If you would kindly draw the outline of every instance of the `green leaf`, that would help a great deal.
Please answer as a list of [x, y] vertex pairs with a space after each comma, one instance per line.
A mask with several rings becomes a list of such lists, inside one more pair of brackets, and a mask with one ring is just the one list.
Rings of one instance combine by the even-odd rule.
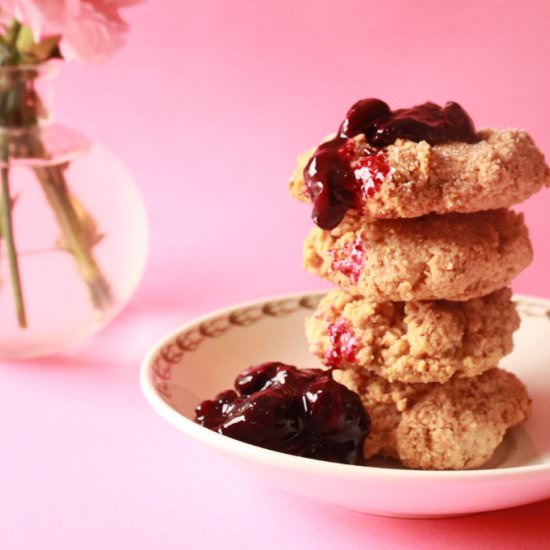
[[17, 20], [13, 19], [7, 26], [4, 31], [4, 41], [8, 47], [13, 47], [13, 46], [17, 39], [19, 31], [20, 31], [21, 25]]
[[19, 32], [15, 46], [16, 50], [19, 55], [19, 62], [22, 64], [35, 64], [43, 62], [47, 60], [60, 57], [59, 44], [62, 37], [58, 35], [45, 37], [38, 42], [35, 42], [29, 27], [22, 26]]
[[28, 54], [33, 51], [33, 50], [36, 45], [30, 28], [24, 25], [22, 25], [17, 35], [15, 46], [18, 52], [22, 54]]
[[47, 60], [47, 59], [58, 58], [60, 57], [59, 45], [61, 37], [59, 36], [44, 37], [40, 42], [34, 45], [32, 52], [37, 62], [41, 62]]

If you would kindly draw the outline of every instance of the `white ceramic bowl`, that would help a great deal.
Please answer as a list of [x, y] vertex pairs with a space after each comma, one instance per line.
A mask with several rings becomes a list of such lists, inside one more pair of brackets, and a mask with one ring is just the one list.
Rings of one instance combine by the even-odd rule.
[[550, 302], [531, 297], [516, 297], [523, 324], [517, 334], [515, 352], [500, 365], [520, 375], [534, 400], [532, 415], [525, 424], [510, 431], [486, 469], [464, 471], [418, 471], [401, 468], [379, 461], [367, 466], [344, 465], [297, 457], [256, 447], [215, 433], [193, 422], [195, 405], [231, 387], [237, 374], [247, 367], [267, 361], [276, 360], [302, 367], [318, 366], [308, 352], [304, 332], [304, 320], [315, 308], [322, 293], [285, 296], [241, 304], [201, 317], [179, 328], [158, 342], [142, 362], [141, 385], [147, 400], [160, 415], [187, 436], [198, 440], [250, 471], [254, 471], [271, 483], [288, 491], [358, 511], [381, 515], [411, 517], [446, 516], [478, 512], [520, 505], [550, 497], [550, 320]]

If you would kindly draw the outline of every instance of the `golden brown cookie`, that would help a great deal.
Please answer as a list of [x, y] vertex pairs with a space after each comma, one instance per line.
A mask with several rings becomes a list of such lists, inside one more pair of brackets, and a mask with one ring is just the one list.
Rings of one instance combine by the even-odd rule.
[[511, 298], [511, 291], [505, 288], [483, 297], [463, 302], [438, 301], [410, 302], [370, 302], [359, 296], [352, 296], [339, 289], [329, 292], [320, 303], [316, 311], [306, 322], [306, 335], [312, 352], [326, 364], [338, 368], [366, 369], [388, 380], [409, 383], [445, 382], [455, 375], [470, 377], [476, 376], [498, 364], [501, 358], [513, 350], [513, 333], [519, 326], [519, 317]]
[[[363, 194], [362, 213], [366, 219], [381, 218], [411, 218], [433, 213], [442, 214], [452, 212], [468, 213], [507, 207], [521, 202], [545, 186], [550, 186], [550, 171], [543, 156], [527, 132], [515, 129], [487, 129], [479, 132], [480, 141], [472, 144], [456, 142], [432, 146], [425, 141], [417, 142], [399, 139], [395, 143], [384, 148], [388, 170], [374, 193], [370, 184], [365, 187], [370, 190], [368, 194]], [[314, 152], [314, 148], [298, 156], [297, 166], [289, 182], [290, 193], [299, 200], [309, 201], [308, 192], [304, 184], [303, 171]], [[363, 134], [353, 137], [354, 154], [351, 165], [362, 166], [361, 159], [371, 152]], [[358, 185], [362, 185], [362, 179], [370, 183], [376, 176], [365, 174], [364, 167], [357, 171]]]
[[334, 370], [335, 379], [360, 395], [362, 402], [372, 421], [371, 432], [365, 443], [365, 458], [381, 455], [398, 459], [407, 467], [420, 469], [453, 470], [477, 468], [483, 465], [493, 454], [508, 429], [526, 419], [530, 410], [530, 399], [524, 386], [514, 375], [501, 369], [494, 368], [475, 378], [453, 378], [445, 384], [412, 384], [392, 383], [366, 371], [346, 370]]
[[345, 289], [352, 294], [364, 296], [369, 301], [453, 300], [462, 301], [487, 294], [509, 285], [512, 279], [532, 261], [532, 249], [522, 215], [508, 210], [496, 210], [471, 214], [450, 214], [443, 216], [430, 215], [422, 218], [395, 220], [380, 220], [366, 224], [356, 211], [349, 211], [340, 225], [330, 231], [314, 227], [306, 238], [304, 246], [304, 267], [313, 273]]

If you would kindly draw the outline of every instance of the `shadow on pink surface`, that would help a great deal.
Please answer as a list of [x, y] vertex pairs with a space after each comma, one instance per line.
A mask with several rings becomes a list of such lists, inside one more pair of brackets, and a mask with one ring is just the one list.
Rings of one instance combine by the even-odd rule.
[[329, 526], [333, 538], [352, 536], [354, 540], [375, 541], [378, 547], [398, 548], [423, 548], [427, 547], [448, 548], [488, 548], [495, 547], [495, 541], [499, 541], [498, 548], [547, 548], [550, 532], [550, 500], [515, 508], [460, 517], [435, 519], [413, 519], [389, 518], [362, 514], [308, 501], [300, 497], [288, 497], [289, 501], [286, 505], [305, 522], [309, 522], [311, 527]]

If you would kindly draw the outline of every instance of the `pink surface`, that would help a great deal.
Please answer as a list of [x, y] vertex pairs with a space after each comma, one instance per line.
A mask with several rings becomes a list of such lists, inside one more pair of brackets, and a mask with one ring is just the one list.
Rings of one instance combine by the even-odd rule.
[[[139, 360], [152, 342], [168, 330], [201, 312], [262, 295], [325, 286], [301, 270], [301, 242], [310, 225], [308, 207], [292, 201], [284, 184], [292, 169], [295, 155], [335, 128], [348, 106], [359, 97], [379, 96], [398, 108], [427, 100], [459, 100], [480, 126], [525, 127], [550, 157], [548, 55], [550, 40], [547, 25], [550, 9], [547, 2], [435, 2], [296, 1], [275, 3], [206, 1], [193, 3], [155, 0], [126, 12], [133, 27], [127, 48], [101, 69], [70, 65], [58, 80], [57, 116], [110, 147], [125, 161], [137, 179], [148, 205], [152, 232], [150, 262], [142, 286], [127, 311], [86, 350], [72, 357], [20, 364], [4, 362], [0, 366], [0, 547], [5, 548], [77, 549], [106, 548], [299, 548], [360, 548], [463, 547], [544, 548], [550, 535], [550, 501], [512, 510], [450, 520], [411, 521], [363, 516], [313, 503], [270, 489], [180, 436], [152, 412], [141, 395], [137, 382]], [[536, 251], [535, 263], [516, 280], [515, 291], [549, 297], [550, 251], [547, 216], [550, 194], [547, 190], [523, 205]]]

